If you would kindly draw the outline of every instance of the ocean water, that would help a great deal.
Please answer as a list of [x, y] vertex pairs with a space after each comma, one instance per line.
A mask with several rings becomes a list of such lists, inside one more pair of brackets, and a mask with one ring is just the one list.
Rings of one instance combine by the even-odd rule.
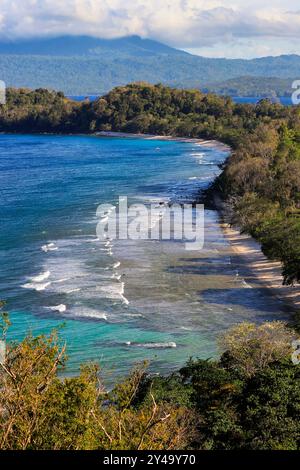
[[180, 241], [114, 241], [106, 245], [96, 239], [96, 208], [101, 203], [118, 204], [119, 196], [129, 196], [129, 202], [188, 202], [219, 173], [219, 165], [227, 156], [226, 152], [192, 143], [148, 140], [133, 138], [103, 138], [90, 136], [0, 135], [0, 152], [1, 229], [0, 238], [0, 298], [6, 300], [12, 323], [8, 338], [18, 340], [28, 333], [46, 333], [61, 326], [60, 335], [66, 342], [69, 359], [65, 374], [75, 374], [84, 361], [96, 361], [101, 364], [105, 380], [109, 382], [126, 373], [139, 361], [150, 360], [150, 370], [163, 373], [178, 369], [190, 356], [206, 358], [217, 356], [216, 337], [236, 322], [247, 321], [261, 322], [285, 317], [284, 308], [263, 289], [251, 283], [251, 276], [231, 252], [219, 225], [218, 214], [211, 210], [205, 210], [205, 245], [201, 251], [187, 251]]
[[[231, 96], [232, 100], [236, 103], [240, 103], [245, 104], [243, 103], [252, 104], [256, 104], [261, 100], [265, 98], [263, 97], [249, 97]], [[99, 95], [90, 95], [86, 96], [83, 95], [79, 96], [68, 96], [69, 98], [79, 102], [83, 101], [87, 98], [92, 102], [99, 98], [101, 96]], [[286, 106], [291, 106], [292, 104], [292, 98], [290, 97], [278, 97], [275, 102], [279, 102], [282, 104]]]
[[[239, 103], [243, 104], [247, 103], [248, 104], [256, 104], [261, 100], [265, 98], [263, 97], [235, 97], [235, 96], [231, 98], [235, 103]], [[290, 106], [293, 104], [292, 101], [292, 97], [276, 97], [275, 102], [280, 103], [285, 106]], [[274, 99], [272, 100], [274, 103]]]

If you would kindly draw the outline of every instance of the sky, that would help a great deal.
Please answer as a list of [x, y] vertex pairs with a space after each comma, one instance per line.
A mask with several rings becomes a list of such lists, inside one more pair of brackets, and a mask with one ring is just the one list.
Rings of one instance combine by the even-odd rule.
[[82, 34], [105, 38], [112, 38], [135, 34], [145, 38], [155, 39], [171, 46], [186, 50], [195, 54], [211, 57], [246, 58], [285, 54], [300, 54], [300, 0], [294, 0], [143, 0], [0, 0], [0, 38], [7, 40], [37, 37]]

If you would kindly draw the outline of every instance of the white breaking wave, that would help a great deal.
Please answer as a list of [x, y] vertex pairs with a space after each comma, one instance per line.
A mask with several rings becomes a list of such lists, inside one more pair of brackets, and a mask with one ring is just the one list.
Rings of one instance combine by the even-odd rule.
[[124, 296], [124, 292], [125, 286], [124, 282], [122, 282], [120, 283], [121, 287], [120, 297], [123, 303], [127, 305], [129, 305], [129, 300]]
[[201, 152], [202, 153], [196, 152], [192, 153], [189, 155], [196, 157], [201, 157], [201, 158], [205, 156], [205, 153]]
[[113, 269], [117, 269], [121, 264], [120, 262], [116, 262], [113, 266]]
[[48, 279], [51, 273], [49, 272], [51, 271], [46, 271], [38, 275], [31, 278], [31, 280], [35, 283], [43, 282], [44, 280]]
[[108, 318], [107, 313], [83, 307], [75, 307], [75, 308], [71, 310], [71, 315], [75, 317], [86, 318], [91, 318], [108, 321]]
[[124, 282], [116, 282], [112, 283], [106, 283], [97, 287], [97, 288], [92, 290], [95, 291], [96, 289], [97, 295], [99, 295], [103, 298], [114, 300], [122, 301], [123, 303], [127, 305], [129, 304], [129, 300], [124, 296], [124, 292], [125, 286]]
[[129, 300], [122, 294], [121, 293], [121, 298], [123, 302], [125, 305], [129, 305]]
[[45, 252], [54, 251], [58, 250], [58, 247], [54, 244], [56, 243], [50, 243], [43, 245], [41, 248], [41, 250]]
[[138, 343], [127, 341], [129, 342], [125, 342], [126, 345], [151, 349], [155, 349], [176, 348], [177, 346], [175, 342], [160, 342], [154, 343], [156, 342], [142, 343]]
[[53, 283], [60, 283], [68, 281], [68, 280], [71, 278], [68, 277], [64, 278], [53, 281]]
[[21, 286], [22, 288], [35, 290], [38, 291], [42, 291], [46, 289], [50, 284], [51, 286], [51, 282], [43, 283], [37, 283], [31, 282], [33, 283], [27, 283]]
[[22, 288], [35, 290], [38, 291], [42, 291], [46, 289], [50, 284], [51, 286], [51, 282], [42, 282], [49, 278], [51, 273], [49, 270], [46, 271], [40, 274], [29, 279], [30, 282], [24, 283], [26, 284], [21, 285]]
[[85, 249], [81, 243], [74, 239], [70, 240], [60, 240], [59, 260], [55, 257], [50, 256], [46, 258], [44, 265], [44, 269], [51, 272], [51, 292], [62, 293], [67, 293], [76, 289], [80, 289], [89, 283], [89, 273], [86, 268], [84, 259], [79, 259], [78, 254], [78, 247], [84, 249]]
[[124, 313], [123, 315], [130, 318], [144, 318], [144, 316], [142, 314], [138, 313]]
[[113, 279], [120, 280], [122, 276], [119, 274], [116, 273], [112, 275], [111, 278]]
[[65, 304], [61, 304], [59, 305], [50, 307], [46, 307], [46, 309], [48, 309], [52, 311], [57, 311], [61, 313], [65, 312], [67, 308]]

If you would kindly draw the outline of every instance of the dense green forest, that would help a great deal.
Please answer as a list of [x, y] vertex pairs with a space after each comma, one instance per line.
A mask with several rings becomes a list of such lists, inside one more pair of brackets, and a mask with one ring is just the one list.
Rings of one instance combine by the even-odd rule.
[[256, 105], [244, 104], [234, 104], [231, 98], [202, 93], [197, 90], [180, 90], [158, 85], [139, 83], [117, 88], [92, 103], [88, 101], [77, 103], [65, 98], [63, 94], [40, 89], [35, 91], [9, 89], [7, 93], [7, 104], [0, 107], [0, 132], [77, 132], [90, 133], [98, 131], [117, 131], [218, 139], [232, 146], [233, 151], [214, 187], [232, 207], [232, 222], [240, 226], [241, 230], [249, 233], [261, 242], [263, 250], [268, 257], [282, 261], [284, 282], [290, 284], [300, 281], [300, 107], [283, 107], [264, 99]]
[[[219, 341], [221, 356], [219, 361], [192, 359], [177, 373], [167, 376], [152, 376], [147, 373], [147, 364], [139, 364], [128, 377], [117, 383], [111, 391], [106, 390], [101, 380], [101, 372], [97, 364], [86, 364], [79, 375], [72, 377], [64, 377], [66, 354], [65, 346], [55, 331], [49, 336], [34, 337], [30, 334], [20, 343], [7, 344], [6, 353], [0, 364], [0, 448], [12, 450], [81, 450], [86, 449], [109, 450], [147, 450], [197, 449], [300, 450], [300, 365], [292, 362], [294, 332], [279, 321], [258, 326], [247, 323], [236, 326], [223, 335]], [[4, 340], [9, 321], [8, 316], [4, 313], [2, 326]]]

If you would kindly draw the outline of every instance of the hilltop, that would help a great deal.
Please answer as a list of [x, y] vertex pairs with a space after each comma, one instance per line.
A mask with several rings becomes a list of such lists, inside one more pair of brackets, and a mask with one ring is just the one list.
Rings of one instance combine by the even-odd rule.
[[[68, 95], [103, 94], [115, 87], [138, 81], [146, 81], [150, 83], [160, 83], [181, 88], [207, 88], [216, 83], [220, 89], [224, 81], [225, 90], [230, 92], [230, 87], [225, 86], [227, 80], [236, 79], [239, 83], [240, 77], [244, 77], [242, 91], [247, 95], [254, 93], [259, 94], [259, 79], [264, 78], [264, 88], [279, 96], [282, 92], [282, 83], [276, 79], [287, 79], [284, 88], [285, 93], [294, 79], [299, 78], [300, 64], [300, 55], [287, 55], [249, 60], [237, 59], [214, 59], [197, 56], [168, 46], [159, 42], [134, 36], [108, 40], [82, 36], [65, 36], [60, 38], [21, 40], [14, 42], [0, 42], [0, 77], [10, 87], [48, 88], [62, 91]], [[256, 76], [256, 85], [251, 79]]]

